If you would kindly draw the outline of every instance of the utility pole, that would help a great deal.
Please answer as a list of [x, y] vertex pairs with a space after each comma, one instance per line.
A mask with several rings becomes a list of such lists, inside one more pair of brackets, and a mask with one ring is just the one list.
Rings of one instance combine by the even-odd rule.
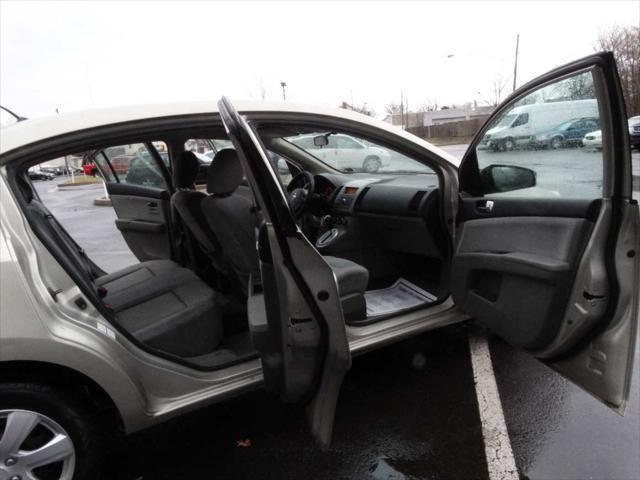
[[281, 80], [280, 85], [282, 89], [282, 94], [283, 100], [286, 100], [286, 91], [287, 83]]
[[518, 32], [516, 39], [515, 60], [514, 64], [513, 85], [513, 91], [517, 90], [516, 89], [517, 74], [518, 60], [519, 40], [519, 34]]
[[404, 129], [404, 97], [403, 92], [401, 89], [400, 96], [400, 114], [401, 128]]

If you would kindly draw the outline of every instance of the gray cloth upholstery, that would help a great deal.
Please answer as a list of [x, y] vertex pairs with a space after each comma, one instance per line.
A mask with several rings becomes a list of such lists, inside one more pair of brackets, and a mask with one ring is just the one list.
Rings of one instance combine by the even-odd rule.
[[182, 225], [193, 238], [200, 247], [203, 252], [213, 260], [217, 260], [219, 250], [215, 236], [211, 231], [207, 221], [202, 212], [201, 203], [206, 197], [204, 193], [193, 190], [179, 190], [174, 193], [171, 198], [171, 204]]
[[180, 156], [174, 167], [174, 184], [177, 189], [195, 189], [195, 182], [198, 174], [200, 163], [196, 155], [190, 151], [183, 151]]
[[213, 266], [219, 271], [226, 274], [227, 268], [220, 256], [220, 247], [215, 235], [210, 229], [207, 221], [203, 214], [201, 206], [202, 200], [206, 198], [205, 194], [194, 189], [195, 182], [198, 174], [200, 164], [198, 159], [193, 152], [184, 151], [175, 166], [175, 179], [178, 190], [171, 196], [171, 203], [174, 214], [177, 218], [175, 223], [181, 225], [193, 247], [198, 248], [210, 259]]
[[103, 300], [114, 312], [120, 324], [138, 340], [154, 348], [183, 357], [190, 357], [212, 352], [221, 342], [223, 335], [222, 316], [215, 305], [215, 292], [211, 289], [192, 272], [168, 260], [155, 260], [134, 265], [113, 273], [96, 278], [95, 284], [107, 291]]
[[[245, 295], [249, 292], [249, 279], [260, 280], [260, 271], [256, 245], [256, 236], [255, 231], [256, 219], [252, 203], [246, 198], [234, 192], [242, 181], [242, 171], [236, 151], [232, 149], [225, 149], [217, 153], [209, 167], [208, 188], [210, 195], [201, 202], [202, 210], [211, 230], [215, 233], [222, 249], [223, 255], [235, 272]], [[369, 275], [367, 269], [351, 261], [335, 257], [324, 257], [336, 275], [340, 297], [343, 298], [343, 307], [348, 318], [363, 318], [367, 315], [364, 294], [368, 283]]]
[[119, 325], [142, 343], [159, 350], [183, 357], [193, 357], [213, 352], [220, 343], [223, 336], [223, 325], [221, 315], [216, 305], [214, 291], [203, 282], [192, 272], [168, 260], [157, 260], [140, 263], [106, 275], [96, 269], [84, 253], [46, 208], [27, 191], [30, 187], [22, 184], [24, 198], [29, 201], [27, 213], [35, 233], [47, 239], [53, 253], [78, 282], [95, 289], [105, 305], [112, 310]]
[[236, 152], [234, 149], [227, 148], [217, 152], [212, 161], [209, 167], [207, 183], [207, 192], [214, 195], [223, 196], [232, 194], [237, 189], [241, 182], [243, 177], [243, 171]]
[[324, 260], [329, 264], [336, 277], [340, 296], [345, 296], [356, 293], [365, 293], [369, 279], [369, 271], [364, 267], [351, 261], [341, 258], [329, 256], [323, 256]]
[[250, 277], [260, 279], [259, 265], [257, 256], [255, 230], [256, 220], [252, 204], [247, 198], [235, 193], [243, 177], [242, 169], [236, 151], [232, 149], [223, 149], [216, 154], [209, 167], [207, 191], [211, 194], [201, 201], [202, 212], [208, 224], [209, 229], [214, 232], [222, 250], [222, 254], [235, 273], [244, 295], [248, 294]]
[[255, 225], [255, 218], [252, 212], [252, 203], [247, 199], [237, 194], [232, 194], [225, 197], [209, 196], [202, 200], [201, 207], [210, 229], [214, 231], [220, 244], [225, 261], [231, 266], [239, 281], [244, 294], [246, 295], [249, 289], [249, 277], [260, 279], [260, 273], [256, 248]]

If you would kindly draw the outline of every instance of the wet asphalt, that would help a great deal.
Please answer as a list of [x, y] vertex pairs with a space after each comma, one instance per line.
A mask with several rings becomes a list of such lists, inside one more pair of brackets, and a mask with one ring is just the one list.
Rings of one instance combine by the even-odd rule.
[[[346, 377], [338, 404], [332, 446], [324, 452], [313, 443], [305, 424], [304, 412], [300, 407], [282, 404], [278, 399], [259, 391], [210, 407], [124, 439], [108, 456], [106, 479], [210, 479], [243, 478], [270, 479], [488, 479], [484, 447], [467, 340], [468, 325], [439, 330], [354, 359], [353, 368]], [[520, 478], [543, 479], [640, 479], [640, 355], [636, 354], [631, 397], [625, 417], [619, 416], [539, 362], [490, 335], [490, 347], [499, 393]], [[69, 219], [65, 225], [73, 235], [96, 211], [82, 200], [96, 194], [96, 187], [73, 191], [74, 207], [63, 207], [52, 182], [36, 182], [40, 194], [56, 215]], [[99, 260], [106, 263], [121, 255], [124, 243], [113, 243], [104, 251], [105, 240], [114, 219], [109, 218], [84, 240], [97, 249]], [[638, 153], [634, 154], [634, 173], [638, 181]], [[446, 147], [455, 155], [464, 150], [463, 146]]]

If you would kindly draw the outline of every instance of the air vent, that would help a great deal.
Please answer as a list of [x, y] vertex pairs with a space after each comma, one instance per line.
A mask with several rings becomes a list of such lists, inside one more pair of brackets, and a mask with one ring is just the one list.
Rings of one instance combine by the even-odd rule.
[[357, 210], [360, 204], [367, 193], [369, 191], [370, 187], [365, 187], [360, 194], [356, 199], [356, 201], [354, 205], [354, 211]]
[[419, 208], [422, 200], [424, 197], [426, 193], [426, 191], [419, 191], [414, 194], [414, 195], [411, 200], [408, 209], [409, 213], [414, 214], [418, 213]]

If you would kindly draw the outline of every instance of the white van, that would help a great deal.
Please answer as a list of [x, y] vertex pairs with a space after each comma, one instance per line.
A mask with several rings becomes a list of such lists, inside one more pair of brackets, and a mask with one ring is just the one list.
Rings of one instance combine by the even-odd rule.
[[482, 143], [495, 150], [511, 150], [517, 147], [529, 146], [535, 136], [560, 124], [573, 119], [588, 117], [598, 117], [598, 107], [595, 99], [541, 103], [517, 106], [506, 112], [497, 126], [487, 131]]

